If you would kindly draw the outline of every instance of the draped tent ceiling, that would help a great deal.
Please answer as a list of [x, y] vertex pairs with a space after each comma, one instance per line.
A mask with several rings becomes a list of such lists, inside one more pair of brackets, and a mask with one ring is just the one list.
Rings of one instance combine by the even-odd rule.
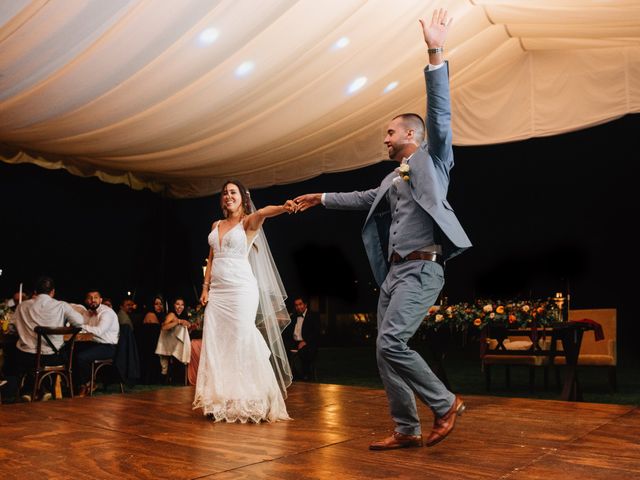
[[0, 2], [0, 158], [7, 163], [31, 162], [47, 168], [64, 168], [77, 175], [96, 176], [105, 181], [161, 191], [173, 197], [195, 197], [216, 193], [226, 178], [238, 178], [252, 188], [294, 182], [324, 173], [355, 169], [388, 158], [382, 141], [389, 119], [401, 112], [425, 113], [423, 68], [428, 60], [417, 19], [443, 6], [454, 18], [446, 48], [451, 77], [454, 141], [456, 145], [492, 144], [562, 133], [602, 123], [640, 110], [640, 2], [636, 0], [437, 0], [13, 0]]

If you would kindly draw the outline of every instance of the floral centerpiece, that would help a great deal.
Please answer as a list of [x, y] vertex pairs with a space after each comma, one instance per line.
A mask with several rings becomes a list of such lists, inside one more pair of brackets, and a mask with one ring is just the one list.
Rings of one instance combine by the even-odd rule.
[[200, 303], [195, 307], [189, 307], [187, 310], [187, 318], [191, 325], [190, 330], [202, 330], [204, 317], [204, 308]]
[[462, 303], [451, 305], [444, 304], [431, 307], [423, 320], [423, 328], [438, 330], [443, 324], [458, 330], [474, 327], [480, 330], [486, 326], [500, 326], [510, 328], [525, 328], [535, 326], [544, 327], [560, 320], [560, 312], [556, 303], [549, 300], [479, 300], [474, 303]]
[[10, 330], [11, 319], [13, 312], [12, 308], [5, 302], [0, 302], [0, 329], [2, 333], [6, 333]]

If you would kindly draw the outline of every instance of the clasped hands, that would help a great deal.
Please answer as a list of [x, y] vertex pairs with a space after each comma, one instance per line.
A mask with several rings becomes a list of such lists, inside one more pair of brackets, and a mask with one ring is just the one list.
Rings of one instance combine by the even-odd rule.
[[307, 210], [307, 209], [320, 204], [321, 200], [322, 194], [318, 193], [311, 194], [307, 194], [301, 195], [292, 200], [287, 200], [283, 206], [284, 208], [289, 214]]

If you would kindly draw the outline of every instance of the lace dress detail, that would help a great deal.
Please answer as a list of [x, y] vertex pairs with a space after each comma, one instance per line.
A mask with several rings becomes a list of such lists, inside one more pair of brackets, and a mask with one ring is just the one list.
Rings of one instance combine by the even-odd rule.
[[202, 408], [204, 414], [210, 416], [216, 421], [239, 422], [243, 423], [250, 422], [289, 420], [288, 413], [270, 361], [271, 352], [255, 323], [259, 299], [257, 283], [247, 259], [250, 247], [244, 229], [239, 223], [227, 232], [220, 243], [218, 226], [209, 234], [208, 241], [214, 252], [209, 300], [205, 310], [201, 351], [193, 408]]

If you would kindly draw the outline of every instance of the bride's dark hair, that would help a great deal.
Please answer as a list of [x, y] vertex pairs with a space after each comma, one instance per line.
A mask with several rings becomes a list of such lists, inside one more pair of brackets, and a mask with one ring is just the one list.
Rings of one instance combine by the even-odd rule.
[[223, 212], [225, 218], [229, 215], [223, 201], [223, 193], [228, 184], [232, 184], [237, 186], [242, 198], [242, 206], [245, 214], [249, 214], [252, 212], [251, 207], [250, 195], [246, 187], [240, 182], [234, 179], [230, 179], [225, 182], [221, 188], [220, 201], [221, 208]]

